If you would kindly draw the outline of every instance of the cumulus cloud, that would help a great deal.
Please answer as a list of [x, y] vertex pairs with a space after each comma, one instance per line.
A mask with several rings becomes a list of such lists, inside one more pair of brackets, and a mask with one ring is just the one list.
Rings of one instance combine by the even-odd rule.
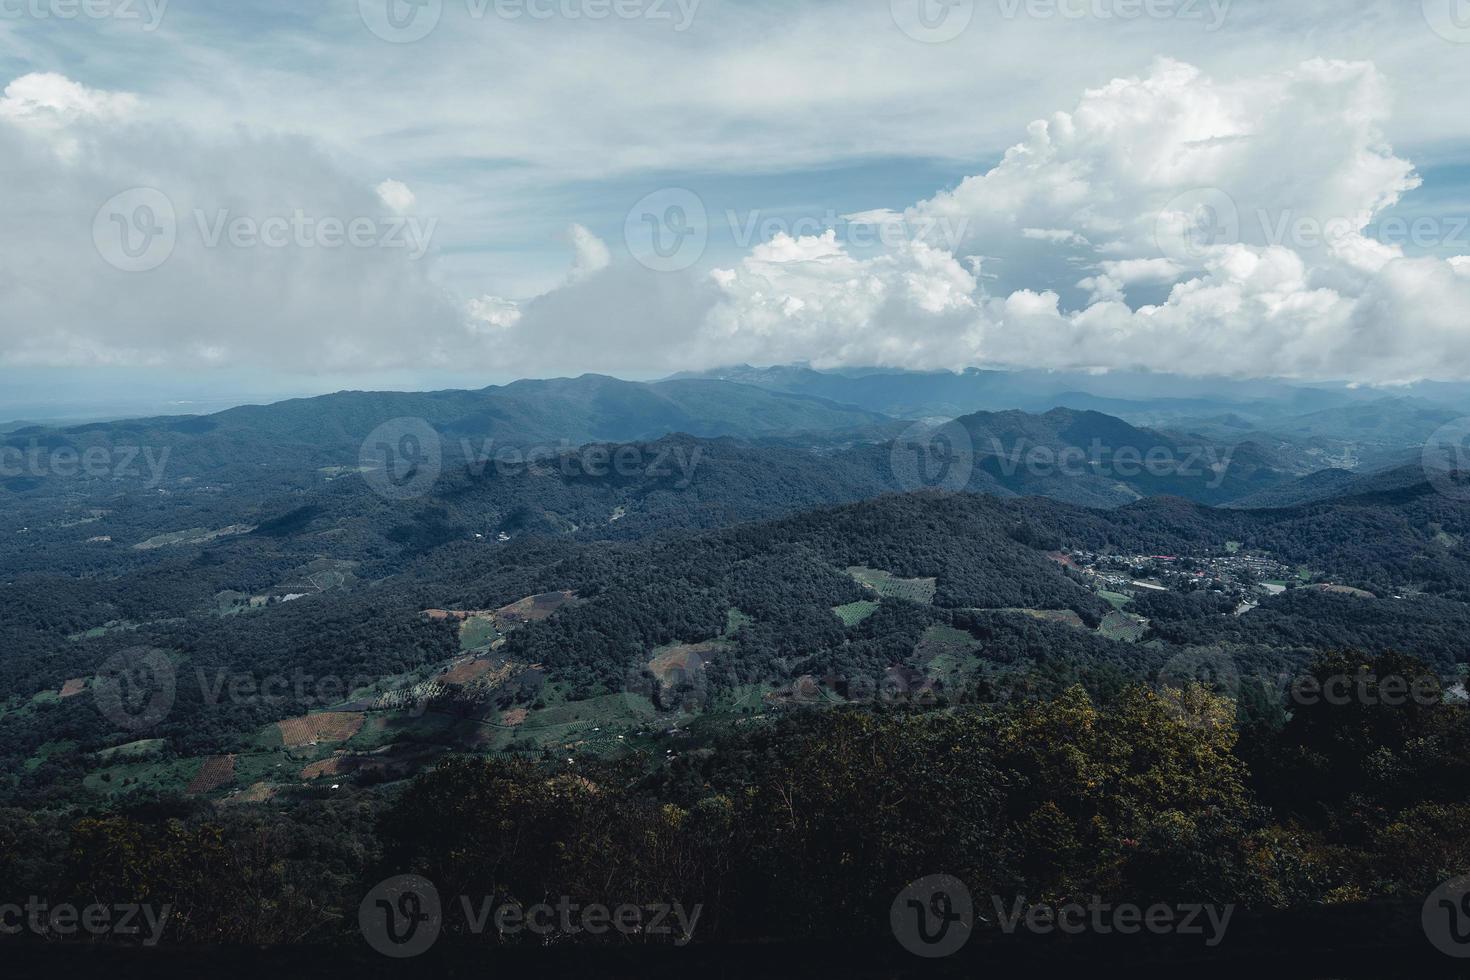
[[[908, 209], [905, 227], [964, 229], [961, 240], [942, 247], [918, 233], [875, 256], [856, 257], [831, 233], [800, 238], [782, 234], [755, 246], [738, 265], [712, 271], [718, 294], [706, 314], [663, 343], [650, 348], [651, 359], [681, 358], [674, 367], [806, 359], [820, 366], [872, 364], [920, 368], [1001, 365], [1078, 369], [1145, 368], [1186, 373], [1348, 378], [1378, 382], [1470, 376], [1470, 259], [1412, 258], [1367, 234], [1375, 218], [1419, 185], [1413, 167], [1387, 147], [1380, 129], [1388, 111], [1384, 80], [1370, 64], [1314, 60], [1274, 74], [1220, 82], [1186, 64], [1164, 59], [1151, 72], [1086, 91], [1074, 109], [1036, 121], [996, 167]], [[542, 297], [541, 304], [572, 318], [596, 314]], [[559, 324], [538, 317], [540, 336]]]

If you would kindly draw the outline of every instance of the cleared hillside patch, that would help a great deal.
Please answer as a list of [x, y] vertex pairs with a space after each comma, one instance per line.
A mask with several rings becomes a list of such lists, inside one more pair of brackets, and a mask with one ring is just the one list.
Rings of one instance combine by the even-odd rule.
[[937, 578], [901, 578], [887, 571], [861, 566], [851, 566], [846, 569], [847, 574], [854, 578], [859, 584], [883, 597], [899, 599], [932, 606], [937, 592]]

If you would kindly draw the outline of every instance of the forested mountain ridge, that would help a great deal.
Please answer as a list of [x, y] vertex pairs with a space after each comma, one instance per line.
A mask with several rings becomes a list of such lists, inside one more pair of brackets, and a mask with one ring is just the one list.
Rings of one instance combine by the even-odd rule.
[[[270, 477], [284, 481], [321, 467], [357, 465], [364, 441], [383, 424], [403, 419], [418, 420], [439, 434], [444, 457], [463, 460], [469, 447], [578, 446], [587, 443], [641, 441], [681, 432], [703, 437], [737, 436], [747, 438], [796, 433], [857, 431], [890, 422], [885, 416], [808, 396], [788, 394], [719, 381], [628, 382], [590, 374], [576, 379], [526, 381], [475, 391], [401, 392], [350, 392], [233, 409], [207, 416], [182, 416], [77, 425], [63, 428], [21, 427], [0, 437], [0, 450], [22, 459], [37, 450], [48, 460], [59, 450], [83, 454], [91, 450], [118, 451], [125, 447], [147, 447], [155, 457], [166, 457], [167, 477], [260, 482]], [[55, 478], [48, 468], [34, 474], [24, 465], [0, 479], [0, 492], [23, 493]], [[153, 476], [136, 460], [137, 483]]]

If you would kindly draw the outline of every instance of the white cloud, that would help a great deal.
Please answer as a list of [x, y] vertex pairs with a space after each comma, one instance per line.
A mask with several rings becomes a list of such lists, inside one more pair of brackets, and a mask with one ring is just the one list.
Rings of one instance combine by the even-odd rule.
[[611, 253], [606, 244], [589, 230], [580, 224], [573, 224], [568, 232], [575, 250], [575, 259], [570, 278], [574, 282], [606, 269], [611, 263]]
[[32, 73], [16, 79], [7, 85], [0, 100], [0, 118], [17, 124], [52, 129], [80, 119], [119, 119], [130, 115], [137, 109], [137, 98], [131, 94], [104, 92], [89, 88], [56, 73]]
[[375, 189], [380, 199], [388, 207], [397, 214], [408, 214], [416, 205], [417, 199], [412, 190], [402, 182], [392, 179], [388, 179], [379, 184]]

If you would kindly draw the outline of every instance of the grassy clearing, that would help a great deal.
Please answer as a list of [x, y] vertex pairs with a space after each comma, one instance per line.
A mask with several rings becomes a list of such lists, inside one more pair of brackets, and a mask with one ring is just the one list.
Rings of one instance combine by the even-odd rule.
[[980, 642], [968, 632], [945, 625], [934, 625], [927, 629], [915, 649], [915, 660], [922, 664], [929, 664], [938, 658], [947, 657], [953, 659], [963, 660], [980, 648]]
[[723, 636], [728, 639], [733, 638], [740, 629], [755, 622], [754, 618], [735, 608], [730, 608], [727, 613], [727, 624]]
[[1125, 594], [1103, 590], [1098, 593], [1100, 597], [1112, 605], [1116, 610], [1120, 611], [1133, 601], [1131, 596]]
[[157, 756], [163, 749], [166, 743], [164, 739], [144, 739], [101, 750], [96, 755], [97, 759], [105, 763], [124, 761], [132, 761], [151, 758]]
[[76, 750], [78, 743], [71, 741], [53, 741], [45, 743], [38, 747], [36, 753], [25, 761], [24, 765], [27, 771], [33, 771], [40, 767], [44, 762], [54, 756], [67, 754]]
[[978, 667], [978, 656], [983, 648], [982, 643], [966, 631], [943, 625], [934, 625], [927, 629], [915, 649], [915, 661], [922, 666], [927, 677], [945, 688], [956, 687]]
[[196, 775], [202, 762], [201, 758], [171, 760], [167, 762], [142, 762], [110, 766], [86, 775], [83, 780], [84, 788], [98, 794], [114, 796], [137, 791], [162, 792], [182, 792]]
[[1020, 608], [998, 610], [1001, 612], [1025, 615], [1038, 620], [1057, 623], [1080, 629], [1087, 628], [1078, 613], [1073, 610], [1051, 610]]
[[460, 647], [463, 652], [474, 652], [488, 650], [502, 635], [491, 616], [487, 614], [475, 614], [462, 623], [460, 629]]

